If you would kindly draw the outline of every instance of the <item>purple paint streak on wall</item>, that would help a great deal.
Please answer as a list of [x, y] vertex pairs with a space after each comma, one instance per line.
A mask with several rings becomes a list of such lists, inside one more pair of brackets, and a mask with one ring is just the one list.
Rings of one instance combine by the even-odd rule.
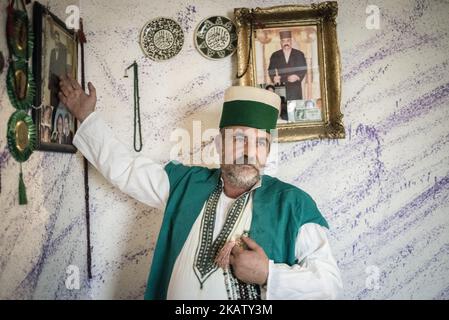
[[195, 21], [196, 11], [197, 13], [196, 8], [194, 5], [188, 5], [182, 10], [177, 13], [177, 21], [181, 26], [181, 27], [185, 33], [189, 32], [192, 26]]
[[[382, 33], [365, 42], [361, 45], [357, 47], [357, 50], [344, 55], [352, 58], [347, 60], [344, 65], [349, 69], [343, 75], [343, 79], [347, 81], [360, 74], [375, 63], [380, 61], [395, 54], [403, 53], [404, 51], [427, 45], [437, 46], [443, 35], [437, 35], [431, 36], [427, 34], [422, 35], [417, 33], [414, 29], [414, 25], [417, 19], [421, 17], [429, 6], [427, 5], [416, 3], [411, 16], [407, 19], [403, 19], [402, 17], [390, 16], [385, 12], [382, 13], [383, 21], [389, 27], [384, 27]], [[357, 59], [365, 51], [370, 49], [378, 43], [378, 39], [383, 38], [388, 39], [389, 35], [393, 37], [387, 43], [363, 61], [359, 62], [356, 66], [350, 67], [353, 61], [360, 61]]]
[[[61, 244], [73, 231], [75, 227], [78, 228], [84, 229], [84, 217], [78, 217], [67, 226], [57, 235], [55, 233], [55, 229], [57, 222], [60, 217], [61, 204], [63, 203], [63, 198], [68, 194], [64, 193], [65, 187], [65, 183], [61, 183], [61, 181], [68, 181], [65, 179], [70, 169], [70, 165], [67, 165], [65, 169], [61, 173], [60, 177], [54, 182], [49, 192], [45, 195], [42, 206], [45, 206], [47, 202], [52, 195], [52, 189], [59, 193], [59, 201], [56, 202], [55, 207], [49, 218], [45, 228], [46, 232], [44, 236], [43, 244], [36, 262], [23, 280], [16, 289], [16, 294], [22, 291], [27, 292], [33, 292], [36, 287], [46, 262], [56, 251], [61, 249]], [[64, 274], [60, 275], [61, 279], [66, 275]], [[82, 269], [85, 266], [81, 266]]]
[[0, 168], [5, 168], [9, 161], [9, 160], [11, 157], [10, 153], [7, 147], [5, 147], [0, 153]]
[[381, 125], [383, 131], [388, 131], [394, 126], [398, 126], [411, 120], [423, 116], [424, 114], [446, 102], [449, 100], [449, 83], [440, 86], [420, 97], [402, 108], [386, 119]]

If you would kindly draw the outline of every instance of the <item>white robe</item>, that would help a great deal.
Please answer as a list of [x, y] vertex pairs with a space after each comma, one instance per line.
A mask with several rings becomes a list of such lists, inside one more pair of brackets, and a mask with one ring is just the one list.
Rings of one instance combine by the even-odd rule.
[[[113, 132], [101, 118], [98, 112], [94, 112], [85, 119], [80, 126], [72, 142], [94, 167], [102, 173], [104, 177], [123, 192], [140, 201], [150, 206], [164, 210], [169, 194], [169, 181], [163, 165], [156, 163], [144, 155], [133, 152], [114, 136]], [[342, 282], [339, 270], [330, 248], [326, 233], [326, 229], [318, 224], [308, 223], [300, 227], [296, 241], [295, 251], [299, 264], [292, 266], [274, 262], [270, 259], [267, 285], [261, 288], [262, 298], [267, 299], [335, 299], [342, 288]], [[183, 247], [175, 263], [172, 273], [167, 294], [167, 299], [227, 299], [223, 274], [220, 269], [214, 272], [204, 284], [202, 290], [193, 270], [194, 257], [197, 247], [204, 207], [195, 222]], [[227, 211], [233, 200], [222, 193], [217, 208], [214, 232], [214, 238], [218, 235], [224, 223]], [[251, 223], [252, 207], [252, 196], [244, 211], [242, 217], [236, 225], [230, 237], [237, 237], [242, 234], [242, 230], [248, 230]]]

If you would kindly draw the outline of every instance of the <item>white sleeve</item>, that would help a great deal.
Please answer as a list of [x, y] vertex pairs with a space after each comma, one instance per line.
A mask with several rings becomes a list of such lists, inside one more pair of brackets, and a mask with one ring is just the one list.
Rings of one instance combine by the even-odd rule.
[[93, 112], [83, 121], [78, 129], [74, 138], [73, 143], [92, 165], [111, 183], [123, 192], [140, 201], [152, 207], [164, 209], [169, 193], [169, 182], [167, 174], [161, 164], [156, 163], [147, 157], [141, 154], [137, 154], [130, 150], [120, 141], [115, 136], [111, 128], [102, 120], [97, 112]]
[[333, 256], [331, 250], [324, 227], [314, 223], [309, 223], [302, 226], [299, 231], [295, 248], [298, 264], [293, 266], [285, 264], [278, 264], [270, 260], [269, 265], [269, 273], [267, 281], [266, 295], [266, 299], [290, 299], [288, 300], [299, 299], [303, 300], [310, 299], [336, 299], [339, 292], [342, 288], [342, 282], [339, 269]]

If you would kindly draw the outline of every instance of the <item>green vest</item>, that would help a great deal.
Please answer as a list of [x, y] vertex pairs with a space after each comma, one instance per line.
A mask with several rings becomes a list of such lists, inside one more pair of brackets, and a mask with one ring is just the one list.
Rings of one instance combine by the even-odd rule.
[[[165, 170], [168, 175], [170, 187], [170, 191], [154, 255], [145, 295], [145, 299], [166, 299], [169, 282], [175, 262], [204, 204], [218, 183], [221, 173], [221, 169], [210, 169], [198, 166], [185, 166], [173, 160], [165, 166]], [[262, 185], [253, 191], [253, 205], [252, 220], [249, 234], [264, 250], [268, 257], [276, 263], [284, 263], [292, 265], [298, 262], [295, 256], [295, 245], [299, 228], [306, 223], [315, 223], [328, 228], [327, 222], [321, 214], [312, 198], [305, 192], [294, 186], [267, 175], [262, 175]]]

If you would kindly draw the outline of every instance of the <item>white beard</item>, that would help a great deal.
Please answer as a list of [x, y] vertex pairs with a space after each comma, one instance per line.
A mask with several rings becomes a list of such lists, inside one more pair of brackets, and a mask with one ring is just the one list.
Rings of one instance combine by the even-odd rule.
[[249, 189], [250, 188], [259, 181], [260, 177], [259, 171], [253, 166], [241, 165], [224, 165], [222, 168], [223, 175], [226, 177], [232, 186], [239, 188]]

